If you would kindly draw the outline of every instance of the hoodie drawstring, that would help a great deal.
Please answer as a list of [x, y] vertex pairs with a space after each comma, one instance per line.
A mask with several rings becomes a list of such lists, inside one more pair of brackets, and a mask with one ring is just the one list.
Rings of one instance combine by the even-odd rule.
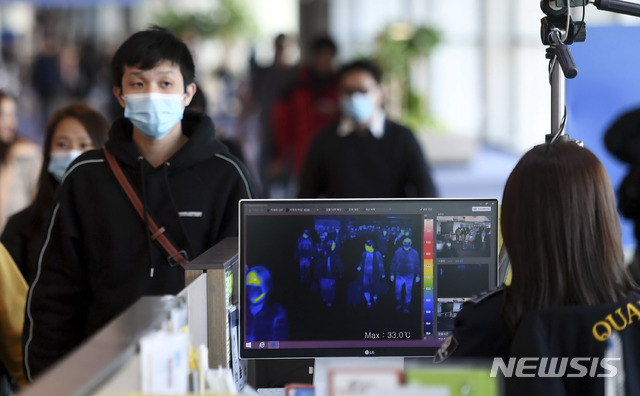
[[152, 254], [153, 250], [151, 237], [149, 232], [150, 228], [149, 229], [148, 214], [146, 209], [147, 205], [147, 200], [146, 187], [144, 167], [144, 157], [140, 156], [139, 155], [138, 159], [141, 177], [141, 182], [143, 210], [145, 227], [145, 233], [148, 247], [149, 255], [150, 278], [154, 278], [154, 272], [155, 268], [154, 266]]

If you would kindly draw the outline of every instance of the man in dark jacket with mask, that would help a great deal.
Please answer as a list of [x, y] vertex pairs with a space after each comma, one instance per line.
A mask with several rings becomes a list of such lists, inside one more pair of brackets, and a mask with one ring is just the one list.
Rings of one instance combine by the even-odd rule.
[[311, 145], [302, 171], [298, 196], [302, 198], [328, 197], [333, 198], [355, 197], [372, 198], [436, 197], [436, 189], [430, 175], [429, 167], [418, 142], [409, 129], [386, 118], [383, 108], [383, 94], [381, 84], [381, 71], [374, 63], [367, 61], [356, 61], [342, 67], [338, 76], [341, 99], [341, 117], [338, 123], [319, 133]]
[[[237, 235], [238, 199], [253, 197], [252, 184], [245, 168], [214, 136], [214, 127], [209, 118], [199, 113], [184, 111], [195, 92], [193, 60], [185, 44], [164, 29], [153, 28], [135, 34], [122, 44], [113, 57], [112, 70], [115, 84], [113, 92], [124, 111], [124, 117], [114, 121], [105, 147], [114, 157], [141, 200], [147, 218], [153, 218], [160, 227], [164, 227], [169, 240], [191, 260], [225, 237]], [[184, 270], [169, 259], [134, 208], [106, 161], [104, 151], [90, 151], [78, 158], [69, 168], [63, 179], [36, 275], [28, 296], [23, 337], [26, 375], [32, 379], [142, 296], [175, 294], [185, 287]]]

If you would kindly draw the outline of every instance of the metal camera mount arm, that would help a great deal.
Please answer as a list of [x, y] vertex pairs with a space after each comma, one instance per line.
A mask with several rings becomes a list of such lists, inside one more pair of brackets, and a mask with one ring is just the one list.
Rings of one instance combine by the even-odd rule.
[[638, 17], [640, 17], [640, 4], [617, 0], [595, 0], [594, 4], [598, 9], [606, 11]]
[[[589, 4], [590, 0], [541, 0], [540, 4], [542, 10], [547, 16], [541, 19], [541, 39], [544, 45], [549, 46], [546, 51], [546, 56], [550, 61], [549, 67], [551, 90], [551, 133], [545, 136], [547, 142], [559, 139], [570, 140], [568, 136], [564, 136], [564, 128], [566, 121], [565, 92], [565, 78], [573, 78], [577, 76], [578, 71], [572, 57], [568, 46], [574, 42], [583, 42], [586, 38], [586, 26], [584, 22], [573, 22], [570, 16], [570, 7], [583, 7], [583, 18], [584, 16], [584, 7]], [[594, 0], [590, 1], [599, 9], [616, 13], [640, 17], [640, 4], [617, 0]], [[561, 68], [564, 76], [559, 73]]]
[[546, 51], [546, 57], [549, 61], [549, 79], [551, 87], [551, 132], [546, 135], [546, 142], [552, 142], [558, 140], [569, 140], [568, 135], [564, 135], [564, 129], [566, 121], [565, 90], [565, 78], [571, 79], [577, 76], [578, 71], [568, 46], [574, 42], [581, 42], [586, 40], [586, 25], [582, 22], [574, 22], [571, 18], [566, 4], [558, 6], [556, 0], [541, 0], [541, 8], [547, 16], [541, 19], [541, 42], [548, 47]]
[[565, 77], [571, 79], [577, 76], [578, 71], [572, 57], [568, 46], [574, 42], [583, 42], [586, 38], [586, 27], [584, 22], [575, 22], [570, 18], [563, 16], [557, 17], [548, 16], [541, 19], [541, 39], [544, 45], [550, 46], [547, 50], [547, 59], [558, 61]]

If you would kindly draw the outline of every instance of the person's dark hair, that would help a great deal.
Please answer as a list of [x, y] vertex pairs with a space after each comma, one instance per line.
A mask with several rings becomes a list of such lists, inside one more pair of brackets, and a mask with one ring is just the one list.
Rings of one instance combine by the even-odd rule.
[[314, 38], [312, 42], [310, 47], [313, 54], [315, 54], [325, 50], [331, 51], [335, 55], [338, 49], [336, 43], [331, 37], [327, 36], [320, 36], [315, 38]]
[[48, 122], [45, 133], [45, 138], [43, 146], [43, 159], [38, 181], [36, 196], [27, 211], [27, 217], [29, 217], [29, 223], [34, 225], [45, 220], [42, 216], [51, 205], [54, 200], [55, 191], [58, 185], [58, 183], [48, 171], [48, 166], [50, 161], [53, 136], [58, 126], [62, 120], [69, 118], [73, 118], [79, 121], [87, 132], [91, 139], [95, 149], [101, 149], [107, 139], [108, 135], [109, 125], [106, 119], [98, 112], [92, 108], [84, 104], [76, 103], [64, 107], [56, 111], [51, 117]]
[[196, 83], [196, 90], [189, 105], [185, 108], [207, 114], [207, 99], [204, 93]]
[[188, 84], [194, 82], [195, 76], [195, 68], [192, 56], [186, 44], [180, 40], [165, 28], [154, 26], [149, 29], [135, 33], [120, 46], [113, 57], [111, 65], [113, 81], [114, 85], [121, 88], [123, 74], [125, 66], [132, 67], [137, 67], [143, 70], [149, 70], [153, 68], [163, 61], [169, 61], [179, 66], [183, 78], [185, 90]]
[[621, 232], [612, 186], [603, 165], [592, 152], [571, 142], [537, 145], [522, 157], [507, 180], [502, 201], [501, 223], [504, 245], [511, 261], [512, 281], [506, 292], [503, 316], [513, 332], [524, 312], [557, 306], [574, 305], [590, 305], [615, 302], [626, 298], [627, 293], [635, 288], [625, 269], [622, 247]]
[[351, 72], [356, 71], [363, 71], [369, 73], [374, 79], [378, 84], [381, 84], [382, 78], [382, 72], [379, 66], [374, 62], [370, 60], [364, 59], [359, 59], [346, 64], [341, 67], [338, 73], [338, 81], [341, 81], [344, 75]]

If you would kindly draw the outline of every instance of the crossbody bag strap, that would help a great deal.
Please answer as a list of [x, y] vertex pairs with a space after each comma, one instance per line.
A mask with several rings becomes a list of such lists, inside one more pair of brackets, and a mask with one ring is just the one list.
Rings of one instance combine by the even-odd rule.
[[[166, 232], [165, 227], [159, 227], [147, 211], [147, 221], [152, 240], [156, 240], [166, 252], [168, 256], [168, 260], [170, 264], [174, 262], [180, 264], [183, 268], [188, 264], [187, 253], [183, 250], [178, 250], [169, 240], [165, 234]], [[134, 189], [129, 182], [114, 156], [108, 151], [106, 147], [103, 147], [106, 159], [116, 178], [140, 217], [144, 221], [145, 218], [143, 205]]]

